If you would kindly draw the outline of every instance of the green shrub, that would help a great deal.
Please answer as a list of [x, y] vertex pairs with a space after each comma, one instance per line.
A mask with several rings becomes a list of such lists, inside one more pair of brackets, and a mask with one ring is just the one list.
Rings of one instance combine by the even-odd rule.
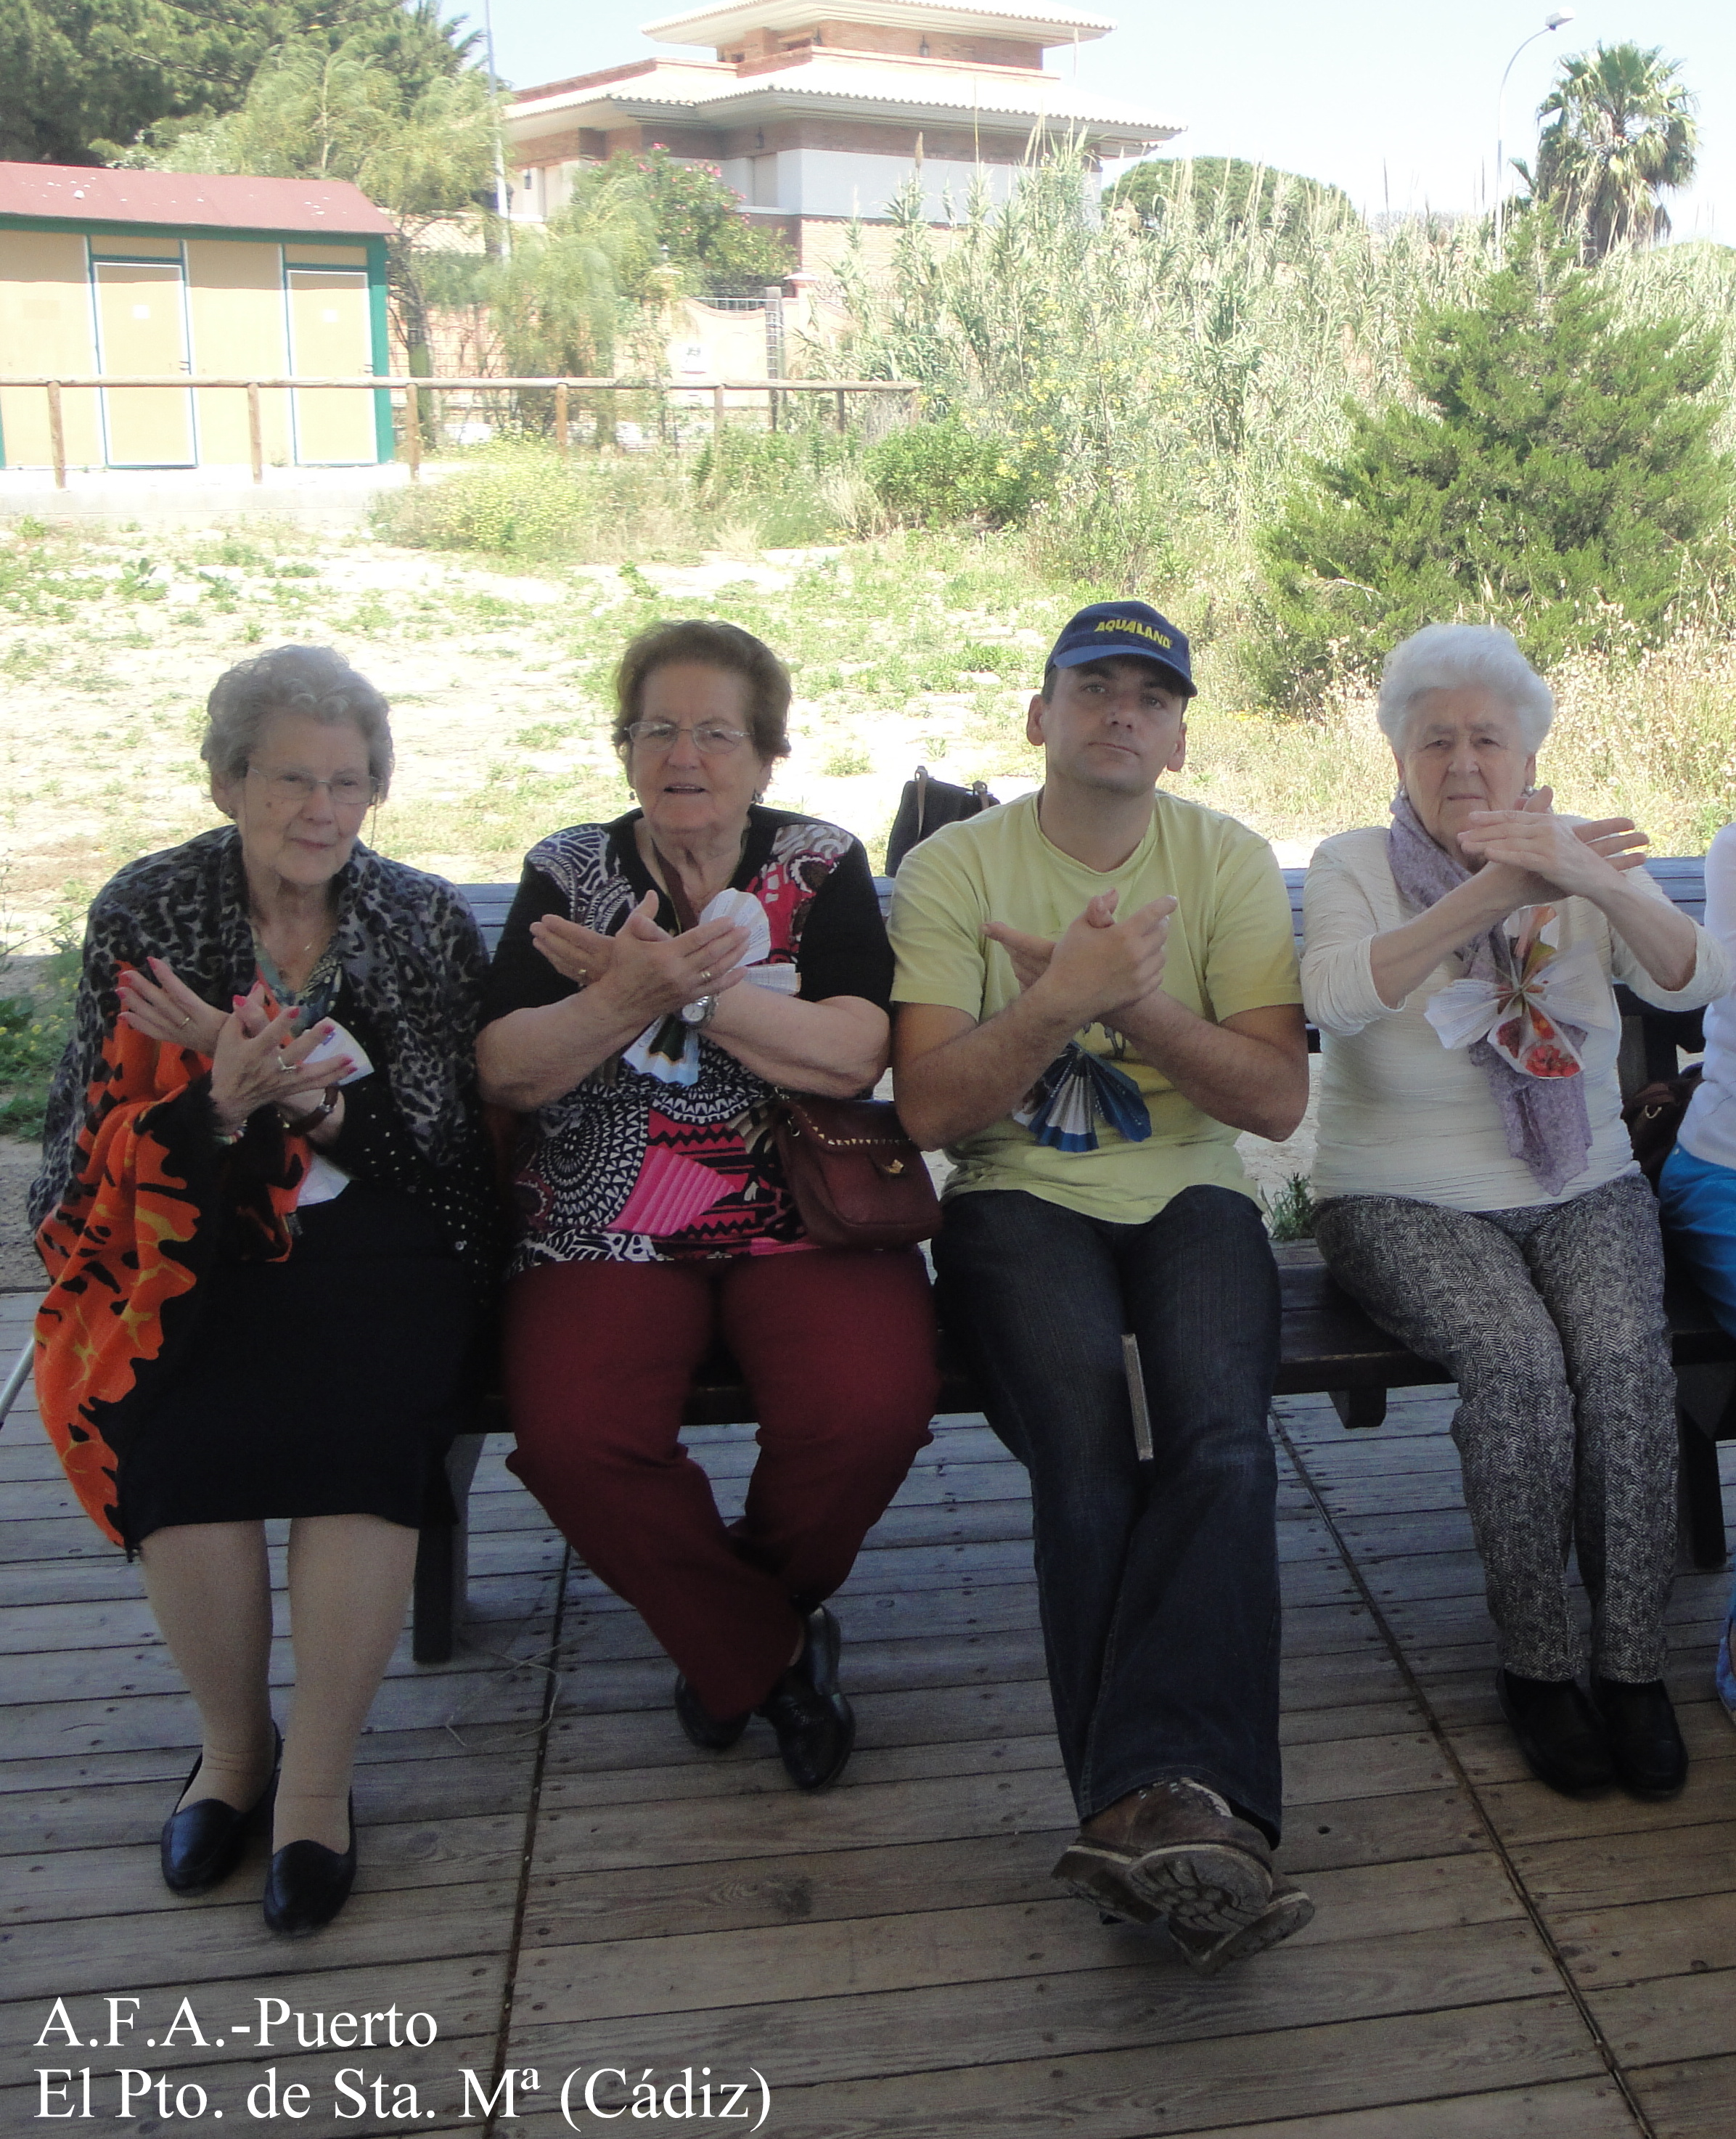
[[727, 520], [749, 523], [767, 546], [790, 546], [834, 538], [841, 530], [840, 484], [854, 465], [854, 442], [819, 423], [798, 418], [795, 427], [775, 432], [733, 424], [712, 437], [695, 462], [692, 481], [696, 499], [702, 507]]
[[1538, 232], [1470, 303], [1423, 310], [1406, 355], [1416, 404], [1396, 401], [1377, 415], [1352, 409], [1348, 448], [1315, 463], [1262, 542], [1273, 629], [1255, 663], [1265, 693], [1278, 704], [1317, 706], [1344, 674], [1369, 682], [1388, 649], [1425, 623], [1462, 618], [1506, 623], [1540, 667], [1576, 651], [1630, 652], [1661, 643], [1698, 592], [1720, 575], [1716, 533], [1732, 505], [1732, 465], [1712, 443], [1719, 417], [1718, 336], [1669, 317], [1622, 322], [1610, 290]]
[[525, 560], [590, 561], [618, 555], [623, 539], [650, 550], [692, 543], [691, 517], [682, 471], [662, 454], [560, 457], [552, 448], [516, 443], [496, 448], [462, 470], [388, 494], [374, 508], [374, 526], [386, 539], [413, 546], [487, 551]]
[[1023, 521], [1031, 502], [1029, 475], [1012, 442], [971, 429], [959, 416], [951, 415], [933, 423], [916, 424], [890, 433], [866, 452], [863, 470], [877, 498], [890, 515], [908, 525], [943, 526], [972, 521], [998, 526]]

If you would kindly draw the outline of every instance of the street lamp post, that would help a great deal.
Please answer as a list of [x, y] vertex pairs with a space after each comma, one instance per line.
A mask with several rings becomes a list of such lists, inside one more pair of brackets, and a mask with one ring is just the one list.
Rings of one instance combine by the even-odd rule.
[[1575, 18], [1573, 9], [1553, 10], [1546, 17], [1542, 27], [1521, 42], [1510, 57], [1502, 76], [1498, 98], [1498, 133], [1494, 176], [1494, 249], [1498, 261], [1501, 252], [1504, 227], [1504, 95], [1512, 69], [1520, 53], [1539, 37], [1554, 32]]
[[[501, 142], [500, 116], [496, 107], [495, 113], [495, 188], [496, 213], [504, 223], [511, 213]], [[484, 0], [485, 54], [488, 90], [491, 100], [498, 96], [498, 81], [496, 69], [490, 0]]]

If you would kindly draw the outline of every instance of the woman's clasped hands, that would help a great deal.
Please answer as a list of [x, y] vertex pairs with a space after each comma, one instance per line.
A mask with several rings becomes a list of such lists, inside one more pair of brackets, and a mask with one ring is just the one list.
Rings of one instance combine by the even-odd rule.
[[605, 999], [626, 1024], [647, 1025], [708, 995], [719, 995], [739, 984], [746, 971], [739, 962], [748, 941], [743, 928], [720, 918], [672, 937], [655, 921], [656, 893], [648, 892], [630, 913], [617, 935], [608, 937], [558, 916], [550, 915], [532, 923], [531, 935], [538, 950], [558, 972]]
[[350, 1056], [326, 1057], [312, 1065], [308, 1059], [338, 1028], [328, 1019], [299, 1034], [296, 1010], [270, 1011], [264, 986], [257, 982], [246, 996], [237, 996], [227, 1015], [207, 1003], [183, 982], [164, 960], [152, 958], [149, 979], [135, 967], [120, 976], [121, 1019], [133, 1029], [161, 1043], [194, 1050], [211, 1059], [211, 1095], [219, 1133], [235, 1133], [262, 1106], [276, 1105], [291, 1114], [305, 1112], [327, 1085], [340, 1083], [357, 1065]]
[[1580, 895], [1595, 899], [1610, 888], [1615, 877], [1642, 864], [1650, 837], [1626, 818], [1612, 818], [1573, 825], [1553, 812], [1553, 790], [1543, 786], [1528, 796], [1516, 810], [1473, 811], [1459, 836], [1459, 845], [1466, 856], [1516, 878], [1511, 905], [1542, 903], [1562, 896]]

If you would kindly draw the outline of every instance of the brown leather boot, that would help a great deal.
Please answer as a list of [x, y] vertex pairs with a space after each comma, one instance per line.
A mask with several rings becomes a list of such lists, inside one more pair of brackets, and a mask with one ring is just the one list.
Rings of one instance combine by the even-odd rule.
[[1184, 1779], [1156, 1784], [1130, 1794], [1083, 1823], [1076, 1838], [1054, 1867], [1053, 1877], [1101, 1907], [1142, 1923], [1157, 1919], [1217, 1938], [1238, 1931], [1259, 1916], [1271, 1900], [1273, 1883], [1270, 1849], [1259, 1829], [1236, 1817], [1220, 1794], [1196, 1782]]

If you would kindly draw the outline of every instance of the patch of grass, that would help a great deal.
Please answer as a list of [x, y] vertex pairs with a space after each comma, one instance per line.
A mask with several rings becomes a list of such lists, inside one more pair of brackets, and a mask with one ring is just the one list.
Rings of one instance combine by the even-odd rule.
[[0, 1133], [30, 1138], [41, 1137], [50, 1084], [68, 1039], [79, 967], [78, 952], [74, 949], [61, 951], [47, 963], [33, 989], [0, 995]]
[[1274, 1195], [1263, 1193], [1268, 1230], [1272, 1241], [1277, 1244], [1295, 1243], [1313, 1239], [1317, 1207], [1308, 1177], [1293, 1173]]
[[580, 724], [575, 722], [551, 722], [535, 724], [517, 732], [511, 739], [512, 747], [533, 751], [547, 751], [571, 740], [579, 731]]

